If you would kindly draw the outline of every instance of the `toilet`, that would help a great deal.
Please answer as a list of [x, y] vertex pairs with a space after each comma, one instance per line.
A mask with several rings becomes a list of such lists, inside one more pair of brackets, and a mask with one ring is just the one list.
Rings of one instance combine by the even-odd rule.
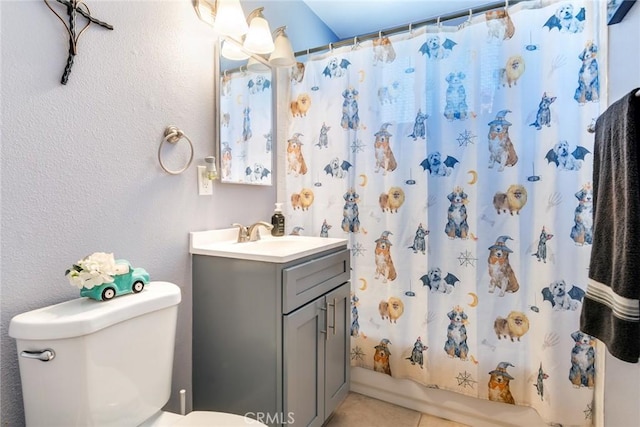
[[219, 426], [223, 427], [266, 426], [260, 422], [245, 416], [217, 412], [195, 411], [185, 416], [161, 411], [170, 396], [178, 304], [181, 300], [180, 287], [168, 282], [151, 282], [140, 293], [121, 296], [109, 301], [98, 301], [87, 298], [80, 298], [17, 315], [11, 321], [8, 334], [16, 340], [26, 422], [27, 427], [51, 426], [70, 427], [102, 426], [109, 427], [137, 426], [146, 427], [171, 426]]

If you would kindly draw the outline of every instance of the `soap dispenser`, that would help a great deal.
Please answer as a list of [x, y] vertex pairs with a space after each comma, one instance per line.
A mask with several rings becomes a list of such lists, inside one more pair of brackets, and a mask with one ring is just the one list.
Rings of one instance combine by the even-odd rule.
[[282, 212], [282, 203], [275, 203], [275, 209], [273, 214], [271, 220], [273, 227], [271, 231], [272, 236], [284, 236], [285, 230], [285, 218]]

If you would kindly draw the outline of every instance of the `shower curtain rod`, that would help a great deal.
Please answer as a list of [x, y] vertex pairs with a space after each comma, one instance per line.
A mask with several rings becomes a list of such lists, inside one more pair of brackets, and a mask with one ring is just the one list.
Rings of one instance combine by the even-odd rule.
[[387, 36], [411, 30], [412, 29], [428, 25], [460, 18], [467, 16], [471, 14], [482, 13], [502, 7], [507, 7], [524, 1], [526, 0], [508, 0], [504, 1], [491, 3], [474, 9], [470, 9], [463, 11], [456, 12], [438, 17], [412, 23], [377, 32], [356, 36], [354, 38], [344, 39], [337, 42], [297, 52], [294, 54], [296, 57], [324, 51], [356, 43], [355, 41], [360, 42], [374, 39], [384, 35]]

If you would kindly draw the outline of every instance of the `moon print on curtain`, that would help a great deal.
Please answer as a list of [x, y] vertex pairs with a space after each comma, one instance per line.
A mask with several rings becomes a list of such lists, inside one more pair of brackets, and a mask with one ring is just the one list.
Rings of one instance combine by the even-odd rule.
[[599, 26], [601, 11], [599, 2], [547, 2], [543, 8], [528, 2], [480, 16], [458, 27], [436, 26], [331, 51], [311, 59], [297, 69], [291, 84], [285, 187], [290, 200], [286, 210], [289, 233], [349, 238], [352, 255], [352, 364], [398, 378], [408, 378], [427, 386], [500, 402], [534, 407], [546, 421], [566, 425], [591, 425], [594, 377], [594, 339], [579, 332], [579, 315], [587, 279], [592, 223], [591, 208], [592, 138], [586, 128], [599, 114], [600, 83], [605, 57]]

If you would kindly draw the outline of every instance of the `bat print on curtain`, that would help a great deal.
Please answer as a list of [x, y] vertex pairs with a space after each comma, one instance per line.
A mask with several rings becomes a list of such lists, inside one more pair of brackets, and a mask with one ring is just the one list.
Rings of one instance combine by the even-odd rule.
[[569, 425], [591, 425], [594, 378], [595, 340], [579, 331], [579, 315], [586, 285], [592, 230], [592, 138], [586, 128], [600, 114], [600, 73], [604, 68], [606, 41], [600, 32], [601, 2], [526, 2], [478, 17], [458, 27], [440, 25], [333, 50], [298, 64], [290, 85], [290, 102], [306, 99], [305, 113], [289, 112], [285, 179], [288, 228], [300, 234], [348, 238], [352, 255], [351, 364], [432, 387], [499, 402], [534, 407], [547, 422]]

